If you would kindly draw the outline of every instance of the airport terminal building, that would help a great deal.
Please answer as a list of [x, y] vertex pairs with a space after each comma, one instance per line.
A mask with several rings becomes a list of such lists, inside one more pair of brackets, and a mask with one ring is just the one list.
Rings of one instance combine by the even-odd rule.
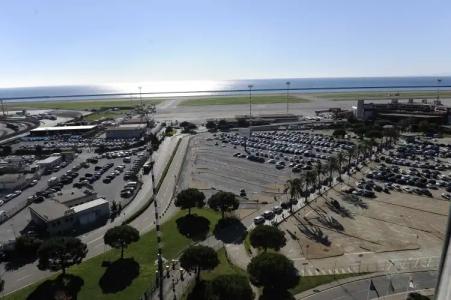
[[363, 100], [358, 100], [357, 106], [353, 107], [354, 116], [359, 120], [365, 121], [368, 120], [383, 119], [397, 122], [402, 119], [410, 119], [414, 121], [418, 121], [427, 120], [427, 121], [439, 124], [447, 124], [451, 123], [451, 108], [441, 104], [440, 100], [436, 100], [430, 103], [423, 99], [421, 102], [416, 102], [412, 99], [409, 99], [408, 102], [400, 102], [396, 99], [392, 99], [391, 103], [367, 103]]

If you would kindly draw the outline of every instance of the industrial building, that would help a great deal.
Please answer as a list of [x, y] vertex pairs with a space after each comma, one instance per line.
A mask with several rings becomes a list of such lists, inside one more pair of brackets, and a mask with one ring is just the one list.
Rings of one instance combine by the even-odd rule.
[[82, 191], [83, 190], [72, 188], [74, 189], [62, 190], [58, 192], [54, 195], [53, 200], [55, 200], [62, 204], [63, 204], [68, 207], [72, 207], [85, 203], [92, 201], [98, 198], [96, 192], [90, 190], [86, 190]]
[[52, 155], [44, 159], [36, 161], [36, 163], [39, 167], [40, 169], [44, 170], [48, 170], [58, 165], [62, 162], [62, 156], [60, 155]]
[[357, 106], [353, 108], [354, 115], [357, 119], [365, 121], [368, 120], [383, 119], [393, 121], [398, 121], [402, 119], [410, 119], [413, 121], [418, 121], [425, 120], [439, 124], [449, 124], [451, 120], [451, 108], [446, 106], [442, 105], [440, 101], [436, 100], [431, 103], [426, 100], [422, 100], [421, 102], [416, 102], [412, 99], [409, 99], [408, 102], [400, 102], [396, 99], [394, 99], [388, 103], [365, 103], [364, 100], [358, 100]]
[[106, 223], [110, 215], [110, 209], [109, 202], [102, 198], [100, 198], [70, 207], [57, 201], [52, 199], [46, 200], [40, 203], [33, 203], [29, 208], [32, 222], [50, 235], [59, 235], [69, 233], [73, 233], [79, 231], [83, 231]]
[[146, 131], [146, 124], [124, 124], [119, 126], [106, 129], [106, 138], [109, 139], [131, 139], [133, 138], [138, 139], [142, 137]]
[[42, 127], [36, 128], [30, 131], [30, 135], [33, 136], [44, 136], [67, 135], [82, 135], [88, 133], [93, 130], [98, 126], [94, 125], [84, 125], [82, 126], [71, 126], [49, 127]]

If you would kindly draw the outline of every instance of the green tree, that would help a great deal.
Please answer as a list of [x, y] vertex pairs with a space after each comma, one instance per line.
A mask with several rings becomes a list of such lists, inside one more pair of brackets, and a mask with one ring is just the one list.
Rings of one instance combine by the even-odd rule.
[[287, 180], [285, 187], [284, 192], [289, 194], [290, 200], [290, 212], [292, 208], [292, 200], [296, 199], [300, 197], [304, 194], [304, 190], [303, 188], [304, 184], [302, 176], [301, 178], [296, 178]]
[[348, 175], [350, 175], [350, 171], [352, 159], [355, 157], [356, 152], [356, 148], [353, 146], [352, 148], [348, 149], [347, 157], [348, 159], [347, 167], [347, 171]]
[[104, 238], [104, 243], [112, 247], [117, 249], [121, 249], [121, 260], [124, 256], [124, 249], [128, 247], [132, 243], [138, 241], [140, 237], [138, 230], [131, 226], [127, 225], [122, 225], [111, 228], [105, 233]]
[[210, 197], [208, 201], [208, 205], [214, 210], [219, 211], [221, 211], [222, 215], [222, 219], [224, 216], [225, 212], [229, 212], [238, 209], [239, 205], [239, 201], [233, 193], [229, 192], [219, 191]]
[[34, 237], [26, 236], [20, 236], [16, 238], [15, 245], [15, 252], [14, 254], [18, 256], [24, 256], [28, 257], [36, 255], [38, 250], [42, 243], [42, 240], [39, 239]]
[[337, 170], [339, 174], [340, 179], [341, 178], [341, 174], [342, 168], [344, 161], [344, 156], [342, 152], [338, 152], [337, 157], [336, 155], [337, 166]]
[[330, 156], [327, 162], [327, 169], [329, 172], [329, 186], [332, 186], [333, 176], [333, 172], [337, 170], [338, 169], [338, 165], [337, 158], [333, 156]]
[[188, 215], [191, 215], [191, 209], [195, 207], [202, 208], [205, 204], [205, 197], [204, 193], [203, 193], [197, 189], [193, 188], [189, 188], [184, 190], [179, 193], [178, 194], [174, 203], [175, 207], [179, 207], [182, 209], [188, 209]]
[[283, 232], [274, 226], [264, 225], [258, 225], [251, 231], [249, 237], [251, 245], [255, 248], [263, 248], [266, 253], [268, 248], [273, 249], [277, 251], [281, 248], [285, 246], [287, 241], [285, 237]]
[[88, 251], [87, 246], [80, 239], [72, 237], [53, 237], [43, 242], [37, 252], [39, 260], [38, 264], [38, 268], [42, 270], [62, 270], [62, 274], [65, 275], [67, 268], [73, 265], [78, 264], [85, 258]]
[[250, 281], [257, 287], [262, 287], [275, 291], [273, 290], [285, 291], [297, 285], [300, 279], [298, 272], [292, 261], [283, 255], [276, 253], [264, 252], [252, 258], [251, 262], [247, 265], [247, 271], [250, 277]]
[[431, 125], [427, 120], [423, 120], [418, 123], [418, 129], [420, 132], [427, 133], [431, 130], [432, 126]]
[[218, 276], [213, 279], [210, 284], [211, 293], [215, 300], [253, 300], [255, 296], [249, 283], [247, 278], [245, 276], [236, 274], [227, 274]]
[[208, 130], [213, 131], [217, 129], [217, 126], [215, 122], [211, 120], [210, 120], [206, 122], [206, 125], [205, 125]]
[[[314, 171], [312, 170], [310, 170], [306, 172], [305, 176], [305, 180], [306, 186], [311, 187], [309, 188], [315, 187], [316, 177], [316, 175]], [[306, 195], [306, 199], [307, 201], [307, 197]]]
[[338, 128], [333, 131], [332, 135], [337, 138], [344, 138], [345, 134], [346, 136], [346, 131], [342, 128]]
[[219, 260], [217, 254], [213, 248], [207, 246], [199, 245], [197, 246], [192, 246], [184, 251], [180, 258], [180, 263], [183, 268], [189, 271], [193, 271], [197, 274], [196, 281], [199, 282], [200, 278], [200, 272], [203, 270], [211, 270], [215, 268], [219, 264]]

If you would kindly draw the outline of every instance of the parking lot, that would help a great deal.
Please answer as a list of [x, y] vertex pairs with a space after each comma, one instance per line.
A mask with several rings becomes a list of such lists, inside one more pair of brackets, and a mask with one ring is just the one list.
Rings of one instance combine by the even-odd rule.
[[[63, 163], [61, 168], [54, 169], [53, 173], [42, 176], [35, 185], [23, 190], [21, 194], [2, 205], [0, 208], [8, 213], [15, 210], [18, 207], [23, 207], [27, 201], [31, 201], [31, 197], [35, 197], [34, 201], [42, 201], [42, 198], [48, 198], [57, 197], [58, 190], [69, 190], [73, 188], [80, 188], [81, 190], [90, 189], [98, 193], [98, 197], [102, 197], [111, 202], [115, 201], [123, 206], [131, 200], [136, 191], [134, 190], [129, 194], [121, 196], [121, 192], [130, 180], [124, 176], [132, 167], [133, 163], [140, 159], [145, 160], [147, 151], [143, 148], [119, 154], [121, 152], [115, 152], [116, 155], [99, 155], [88, 151], [84, 151], [76, 156], [74, 160], [67, 164]], [[24, 209], [12, 218], [0, 225], [0, 240], [4, 241], [12, 239], [20, 233], [30, 223], [30, 217], [28, 209]], [[49, 186], [49, 180], [55, 177], [59, 181], [67, 176], [68, 173], [73, 175], [67, 182], [56, 185]], [[112, 164], [111, 168], [100, 169], [108, 164]], [[112, 180], [105, 180], [106, 176], [111, 176]], [[37, 200], [36, 197], [43, 197]], [[98, 176], [97, 180], [93, 179]]]

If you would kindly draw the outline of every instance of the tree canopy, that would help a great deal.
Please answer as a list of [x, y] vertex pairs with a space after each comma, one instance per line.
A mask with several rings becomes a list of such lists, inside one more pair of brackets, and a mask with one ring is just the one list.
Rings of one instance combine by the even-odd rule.
[[254, 257], [248, 265], [247, 271], [253, 284], [259, 287], [263, 286], [264, 287], [271, 290], [286, 290], [292, 288], [298, 284], [300, 277], [297, 270], [294, 266], [293, 262], [283, 255], [275, 253], [264, 252]]
[[39, 260], [38, 267], [42, 270], [62, 270], [63, 274], [65, 274], [66, 268], [73, 265], [78, 264], [85, 258], [88, 251], [87, 249], [87, 245], [83, 243], [80, 239], [72, 237], [53, 237], [43, 242], [37, 252]]
[[185, 250], [180, 258], [180, 263], [183, 268], [189, 271], [195, 271], [197, 274], [197, 281], [200, 277], [200, 272], [203, 270], [211, 270], [215, 268], [219, 264], [219, 260], [217, 254], [213, 248], [206, 246], [199, 245], [197, 246], [192, 246]]
[[208, 205], [214, 210], [219, 211], [221, 211], [222, 215], [222, 218], [224, 218], [224, 213], [230, 211], [232, 211], [238, 209], [239, 205], [239, 201], [233, 193], [229, 192], [219, 191], [210, 197], [208, 201]]
[[124, 255], [124, 249], [128, 247], [128, 245], [139, 240], [140, 236], [138, 230], [131, 226], [127, 225], [122, 225], [111, 228], [105, 233], [104, 238], [104, 243], [114, 248], [121, 249], [121, 259]]
[[249, 236], [251, 245], [255, 248], [262, 248], [266, 251], [268, 247], [277, 251], [286, 245], [286, 239], [283, 232], [274, 226], [264, 225], [258, 225], [251, 231]]
[[38, 250], [42, 243], [42, 240], [39, 239], [34, 237], [26, 236], [20, 236], [16, 238], [15, 247], [15, 254], [19, 256], [33, 256], [37, 254], [37, 250]]
[[212, 296], [215, 300], [254, 300], [254, 294], [250, 285], [247, 278], [244, 275], [230, 274], [218, 276], [211, 281], [210, 285], [210, 289]]
[[195, 207], [202, 208], [205, 204], [205, 196], [202, 192], [197, 189], [193, 188], [189, 188], [184, 190], [179, 193], [178, 194], [174, 203], [176, 207], [179, 207], [183, 209], [188, 209], [188, 213], [190, 216], [191, 212], [191, 209]]

